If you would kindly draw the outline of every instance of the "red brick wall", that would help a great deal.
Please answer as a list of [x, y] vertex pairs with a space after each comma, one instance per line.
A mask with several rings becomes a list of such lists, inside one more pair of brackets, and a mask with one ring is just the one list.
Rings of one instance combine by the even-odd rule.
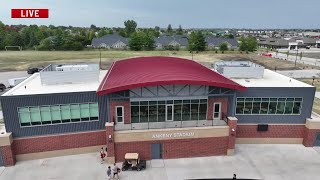
[[166, 159], [174, 158], [197, 157], [203, 156], [222, 155], [226, 155], [228, 147], [228, 137], [213, 137], [211, 138], [184, 139], [169, 140], [159, 141], [152, 141], [130, 142], [123, 142], [115, 143], [116, 157], [117, 162], [123, 161], [125, 153], [132, 152], [136, 152], [140, 154], [141, 159], [145, 159], [150, 160], [151, 158], [151, 143], [162, 143], [163, 151], [163, 158]]
[[0, 147], [0, 156], [1, 154], [3, 159], [4, 165], [5, 166], [12, 166], [14, 165], [16, 161], [15, 156], [13, 153], [12, 149], [10, 145], [6, 145], [8, 146], [4, 146]]
[[268, 130], [269, 131], [262, 132], [258, 132], [257, 129], [257, 125], [244, 125], [238, 124], [237, 129], [237, 138], [302, 138], [304, 137], [305, 125], [269, 125]]
[[[227, 114], [228, 104], [228, 97], [209, 97], [208, 100], [208, 109], [207, 118], [208, 120], [212, 120], [213, 118], [213, 104], [215, 103], [219, 103], [220, 101], [221, 105], [221, 112], [225, 113], [226, 114]], [[223, 117], [222, 115], [221, 113], [221, 117]]]
[[14, 139], [12, 146], [15, 154], [22, 154], [49, 151], [67, 149], [74, 148], [78, 148], [91, 146], [104, 145], [106, 144], [106, 131], [104, 130], [102, 131], [89, 132], [83, 133], [71, 134], [59, 135], [45, 136], [41, 136], [29, 138]]
[[[236, 132], [237, 130], [237, 120], [232, 120], [228, 119], [229, 132], [229, 136], [228, 149], [235, 149]], [[232, 131], [233, 128], [236, 131]]]
[[[107, 126], [106, 129], [106, 139], [107, 137], [106, 141], [108, 142], [106, 142], [108, 149], [108, 157], [114, 157], [115, 152], [114, 137], [114, 126]], [[111, 139], [108, 137], [111, 136]]]
[[309, 129], [305, 127], [305, 132], [303, 141], [303, 145], [307, 147], [311, 147], [314, 146], [317, 134], [318, 132], [319, 134], [320, 130], [318, 129]]
[[124, 123], [126, 124], [130, 124], [131, 122], [131, 112], [130, 103], [129, 99], [127, 100], [110, 100], [110, 114], [111, 122], [115, 122], [116, 124], [116, 119], [115, 119], [116, 114], [115, 109], [116, 106], [124, 106]]

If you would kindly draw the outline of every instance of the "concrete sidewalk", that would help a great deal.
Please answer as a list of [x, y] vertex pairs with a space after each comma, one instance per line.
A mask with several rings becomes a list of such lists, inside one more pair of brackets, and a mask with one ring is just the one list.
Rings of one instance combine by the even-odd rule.
[[[126, 171], [120, 173], [120, 180], [177, 180], [197, 178], [231, 178], [235, 172], [238, 178], [249, 178], [279, 180], [298, 180], [319, 179], [320, 173], [319, 169], [320, 165], [320, 151], [313, 148], [307, 148], [302, 145], [236, 145], [236, 154], [233, 156], [225, 156], [175, 159], [165, 160], [156, 160], [153, 162], [148, 161], [147, 165], [147, 169], [139, 172], [135, 171]], [[14, 167], [0, 168], [0, 180], [91, 180], [106, 179], [106, 172], [107, 164], [100, 164], [99, 153], [87, 154], [61, 157], [19, 162]], [[188, 149], [180, 149], [183, 151]]]

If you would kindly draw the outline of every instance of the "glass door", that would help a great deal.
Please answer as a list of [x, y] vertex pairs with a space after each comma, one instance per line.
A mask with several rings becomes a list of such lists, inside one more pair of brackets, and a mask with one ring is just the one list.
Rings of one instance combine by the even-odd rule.
[[173, 121], [173, 105], [166, 105], [166, 121]]
[[216, 120], [221, 120], [221, 103], [214, 103], [213, 110], [213, 119]]

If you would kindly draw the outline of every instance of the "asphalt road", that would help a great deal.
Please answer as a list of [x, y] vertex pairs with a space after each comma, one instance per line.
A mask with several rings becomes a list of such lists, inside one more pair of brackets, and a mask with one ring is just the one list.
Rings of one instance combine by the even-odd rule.
[[6, 85], [7, 86], [9, 86], [8, 79], [15, 78], [26, 77], [31, 76], [25, 71], [11, 71], [7, 72], [0, 72], [0, 83], [2, 83]]
[[292, 70], [276, 71], [279, 73], [292, 78], [312, 78], [314, 75], [317, 79], [318, 78], [320, 77], [320, 70], [310, 69], [306, 70]]

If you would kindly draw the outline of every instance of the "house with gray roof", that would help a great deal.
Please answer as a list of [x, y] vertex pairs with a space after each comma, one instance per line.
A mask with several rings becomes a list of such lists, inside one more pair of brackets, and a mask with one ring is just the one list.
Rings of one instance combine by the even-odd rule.
[[180, 49], [186, 49], [188, 45], [188, 40], [187, 36], [181, 35], [177, 35], [175, 34], [171, 36], [169, 35], [163, 35], [159, 37], [154, 38], [155, 44], [156, 49], [165, 49], [171, 46], [172, 47], [178, 47]]
[[93, 38], [92, 43], [93, 44], [91, 44], [93, 48], [99, 48], [116, 49], [126, 49], [128, 45], [128, 38], [125, 38], [116, 33], [112, 34], [110, 34], [103, 36], [99, 38]]
[[238, 43], [237, 39], [233, 38], [226, 38], [211, 36], [207, 36], [205, 39], [205, 40], [207, 44], [208, 49], [214, 49], [219, 48], [220, 44], [225, 43], [228, 45], [228, 49], [233, 49], [237, 48], [238, 44]]
[[269, 47], [273, 49], [290, 49], [305, 48], [308, 46], [316, 46], [316, 39], [312, 38], [302, 37], [294, 37], [289, 39], [277, 38], [260, 38], [258, 41], [258, 45], [265, 48]]

